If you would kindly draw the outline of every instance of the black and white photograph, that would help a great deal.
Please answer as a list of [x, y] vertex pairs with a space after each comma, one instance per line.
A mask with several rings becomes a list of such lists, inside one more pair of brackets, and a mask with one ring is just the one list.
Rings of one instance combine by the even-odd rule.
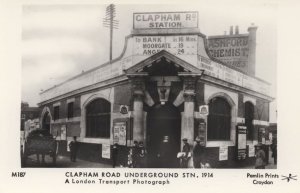
[[[51, 186], [63, 190], [86, 191], [103, 188], [104, 192], [116, 192], [118, 187], [127, 192], [135, 187], [140, 191], [151, 192], [165, 186], [167, 192], [178, 192], [185, 187], [190, 191], [195, 187], [203, 185], [208, 192], [237, 192], [243, 189], [260, 191], [269, 186], [277, 192], [287, 187], [288, 192], [295, 192], [295, 186], [299, 187], [299, 165], [300, 157], [297, 152], [299, 145], [297, 119], [297, 110], [299, 106], [292, 97], [298, 93], [297, 84], [299, 80], [297, 62], [290, 58], [297, 56], [296, 38], [298, 27], [289, 18], [299, 5], [288, 2], [266, 0], [261, 2], [244, 1], [231, 1], [220, 3], [214, 1], [164, 2], [77, 1], [61, 2], [53, 1], [3, 2], [1, 21], [3, 27], [0, 51], [3, 55], [1, 85], [3, 107], [1, 125], [2, 139], [0, 149], [3, 156], [1, 167], [6, 184], [2, 192], [16, 192], [24, 185], [24, 192], [28, 192], [35, 183], [37, 192], [50, 192], [45, 187]], [[232, 182], [239, 182], [234, 191]]]
[[[246, 19], [220, 17], [220, 21], [211, 22], [215, 14], [201, 11], [198, 7], [169, 5], [160, 6], [154, 5], [145, 8], [140, 5], [126, 5], [111, 4], [107, 5], [23, 5], [22, 42], [23, 46], [22, 60], [21, 145], [22, 167], [118, 167], [141, 168], [276, 168], [277, 149], [276, 100], [276, 21], [270, 17], [256, 18], [252, 23]], [[269, 6], [268, 11], [273, 15], [276, 7]]]

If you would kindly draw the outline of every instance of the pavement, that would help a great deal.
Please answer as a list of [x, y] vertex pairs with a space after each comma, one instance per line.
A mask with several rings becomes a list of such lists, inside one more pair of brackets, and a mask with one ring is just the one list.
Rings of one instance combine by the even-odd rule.
[[[37, 159], [36, 155], [30, 155], [27, 160], [26, 167], [35, 168], [112, 168], [112, 165], [95, 162], [85, 161], [86, 160], [77, 159], [76, 162], [71, 162], [69, 157], [59, 155], [56, 160], [56, 164], [54, 165], [51, 157], [46, 155], [45, 158], [45, 163], [38, 162]], [[40, 161], [42, 160], [40, 155]]]
[[[28, 157], [26, 167], [35, 168], [112, 168], [112, 165], [108, 164], [101, 163], [88, 161], [77, 159], [76, 162], [71, 162], [69, 157], [60, 155], [57, 158], [55, 166], [52, 162], [52, 158], [51, 157], [46, 155], [45, 158], [45, 163], [38, 163], [36, 155], [32, 155]], [[269, 153], [269, 162], [267, 166], [266, 165], [266, 169], [277, 169], [277, 165], [274, 164], [274, 160], [271, 156], [271, 153]], [[238, 168], [241, 169], [255, 169], [254, 166], [246, 166], [248, 167]], [[41, 161], [41, 157], [40, 155], [40, 159]]]

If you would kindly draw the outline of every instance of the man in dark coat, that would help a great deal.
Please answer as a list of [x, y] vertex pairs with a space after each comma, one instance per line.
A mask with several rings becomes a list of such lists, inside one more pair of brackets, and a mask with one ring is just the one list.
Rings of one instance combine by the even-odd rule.
[[146, 164], [147, 159], [146, 156], [147, 152], [145, 147], [143, 143], [144, 142], [139, 142], [139, 148], [138, 163], [138, 167], [142, 168], [146, 168], [147, 162]]
[[134, 145], [132, 149], [132, 167], [135, 168], [137, 167], [139, 156], [138, 158], [139, 154], [139, 149], [138, 142], [136, 141], [134, 141]]
[[184, 154], [181, 158], [181, 168], [186, 168], [188, 167], [188, 163], [190, 151], [190, 145], [188, 143], [186, 138], [185, 138], [182, 140], [184, 143], [182, 151]]
[[113, 146], [112, 151], [112, 157], [113, 165], [112, 163], [113, 168], [115, 168], [117, 164], [118, 159], [119, 147], [117, 143], [116, 142]]
[[73, 142], [72, 140], [69, 145], [70, 151], [70, 159], [72, 162], [76, 162], [77, 153], [78, 147], [78, 143], [76, 139], [77, 139], [75, 135], [73, 138]]
[[203, 153], [203, 146], [202, 148], [200, 144], [200, 140], [197, 136], [196, 141], [196, 145], [194, 146], [193, 153], [193, 157], [194, 167], [196, 168], [200, 168], [201, 166], [201, 156]]
[[272, 156], [274, 159], [274, 163], [276, 166], [277, 162], [277, 140], [275, 137], [272, 141], [271, 149], [272, 151]]
[[161, 142], [159, 151], [157, 155], [159, 162], [158, 160], [157, 167], [160, 168], [168, 168], [170, 165], [169, 161], [170, 161], [171, 154], [170, 153], [171, 148], [172, 148], [169, 140], [169, 136], [164, 136], [163, 139], [163, 141]]

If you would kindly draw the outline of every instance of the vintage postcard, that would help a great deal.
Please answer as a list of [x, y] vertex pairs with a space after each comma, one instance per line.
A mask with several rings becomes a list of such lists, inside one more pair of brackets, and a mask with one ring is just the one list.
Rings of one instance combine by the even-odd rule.
[[299, 189], [299, 156], [297, 152], [299, 131], [296, 124], [298, 104], [292, 99], [293, 91], [297, 93], [297, 70], [289, 56], [296, 51], [288, 42], [298, 39], [288, 33], [300, 31], [289, 19], [289, 12], [295, 12], [299, 4], [278, 1], [246, 2], [233, 1], [216, 3], [207, 1], [173, 2], [127, 2], [76, 2], [37, 1], [27, 2], [1, 2], [3, 33], [1, 47], [3, 57], [1, 77], [3, 110], [0, 115], [3, 119], [1, 149], [1, 182], [0, 192], [102, 191], [107, 192], [157, 191], [176, 192], [184, 191], [225, 192], [250, 192], [254, 191], [295, 192]]

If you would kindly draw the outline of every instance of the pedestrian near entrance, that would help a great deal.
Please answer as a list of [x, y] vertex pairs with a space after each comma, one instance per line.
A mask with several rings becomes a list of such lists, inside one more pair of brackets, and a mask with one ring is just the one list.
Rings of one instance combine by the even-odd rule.
[[112, 163], [113, 168], [115, 168], [117, 164], [118, 159], [119, 147], [117, 143], [116, 142], [113, 146], [112, 153], [112, 157], [113, 165]]
[[276, 166], [277, 162], [277, 140], [275, 137], [272, 141], [271, 149], [272, 151], [272, 156], [274, 159], [274, 163]]
[[146, 148], [144, 146], [143, 142], [139, 142], [139, 149], [138, 160], [137, 167], [144, 168], [146, 168], [147, 164], [146, 162], [147, 160], [146, 156], [147, 154]]
[[132, 165], [134, 168], [138, 166], [137, 165], [139, 157], [138, 158], [139, 154], [139, 149], [138, 142], [136, 141], [134, 141], [134, 145], [132, 149]]
[[201, 156], [203, 153], [203, 147], [201, 147], [200, 142], [200, 138], [197, 137], [195, 141], [196, 141], [196, 144], [193, 149], [193, 157], [194, 167], [197, 168], [201, 168]]
[[69, 145], [70, 151], [70, 159], [72, 162], [76, 162], [77, 153], [78, 149], [78, 143], [76, 139], [77, 139], [75, 135], [73, 138], [73, 142], [72, 140]]
[[259, 143], [256, 147], [257, 149], [256, 156], [255, 169], [265, 169], [265, 160], [266, 156], [264, 150], [262, 148], [262, 144]]
[[190, 147], [188, 143], [186, 138], [185, 137], [182, 141], [184, 142], [183, 149], [182, 148], [183, 155], [181, 157], [181, 168], [186, 168], [188, 167], [188, 163], [190, 156]]
[[172, 147], [171, 146], [169, 140], [169, 136], [165, 136], [164, 135], [163, 140], [160, 146], [160, 149], [157, 155], [159, 162], [158, 160], [157, 167], [160, 168], [168, 168], [170, 165], [169, 161], [170, 161], [171, 154], [170, 151]]

